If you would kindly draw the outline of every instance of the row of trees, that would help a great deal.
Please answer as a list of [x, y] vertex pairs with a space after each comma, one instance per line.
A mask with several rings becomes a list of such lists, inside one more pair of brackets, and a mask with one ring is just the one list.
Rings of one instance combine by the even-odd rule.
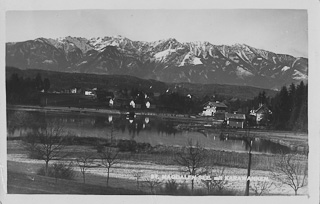
[[284, 86], [281, 90], [271, 101], [271, 105], [273, 113], [272, 118], [274, 127], [277, 129], [292, 130], [307, 131], [308, 127], [308, 86], [302, 82], [298, 85], [291, 84], [288, 88]]
[[257, 109], [261, 104], [267, 106], [272, 112], [272, 114], [266, 116], [264, 125], [268, 126], [268, 128], [282, 130], [302, 131], [306, 132], [308, 128], [308, 85], [306, 85], [301, 81], [299, 85], [291, 84], [289, 87], [285, 86], [282, 87], [279, 93], [272, 97], [266, 95], [264, 91], [259, 93], [258, 95], [251, 100], [243, 101], [237, 100], [227, 103], [229, 110], [237, 110], [248, 115], [250, 110]]
[[40, 101], [39, 92], [42, 91], [46, 92], [49, 90], [50, 86], [50, 82], [48, 78], [42, 79], [40, 74], [37, 74], [35, 78], [31, 79], [32, 78], [27, 78], [19, 77], [18, 74], [12, 74], [10, 78], [6, 81], [6, 89], [7, 103], [12, 104], [26, 104], [39, 105]]

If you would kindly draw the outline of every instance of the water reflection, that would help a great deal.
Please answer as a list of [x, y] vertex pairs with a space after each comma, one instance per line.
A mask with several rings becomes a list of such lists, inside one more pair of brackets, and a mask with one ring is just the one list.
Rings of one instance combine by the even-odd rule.
[[[42, 121], [57, 119], [63, 121], [65, 128], [76, 135], [83, 137], [109, 137], [110, 133], [115, 139], [128, 139], [149, 143], [153, 146], [158, 144], [173, 145], [186, 145], [187, 139], [191, 138], [200, 142], [204, 147], [216, 149], [238, 151], [248, 151], [249, 149], [248, 145], [242, 139], [234, 139], [230, 137], [223, 137], [217, 133], [210, 136], [204, 136], [202, 133], [193, 131], [183, 131], [176, 129], [177, 125], [181, 124], [181, 121], [170, 120], [157, 117], [145, 116], [128, 117], [127, 115], [113, 115], [109, 114], [103, 115], [72, 113], [56, 113], [52, 112], [48, 113], [40, 112], [28, 112], [34, 119], [23, 126], [19, 126], [10, 125], [11, 120], [15, 117], [12, 116], [13, 112], [8, 111], [8, 136], [18, 136], [37, 127]], [[278, 153], [281, 151], [285, 153], [291, 152], [290, 148], [270, 141], [256, 138], [252, 143], [252, 151], [255, 152]]]
[[108, 122], [111, 123], [113, 118], [113, 117], [114, 116], [110, 115], [108, 117]]

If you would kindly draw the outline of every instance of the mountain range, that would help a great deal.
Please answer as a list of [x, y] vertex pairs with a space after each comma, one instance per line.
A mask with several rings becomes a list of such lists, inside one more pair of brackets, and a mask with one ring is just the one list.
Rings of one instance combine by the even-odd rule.
[[113, 75], [129, 75], [144, 79], [152, 79], [164, 82], [175, 83], [184, 82], [206, 84], [223, 84], [249, 86], [278, 90], [283, 86], [302, 81], [307, 82], [308, 78], [308, 59], [284, 54], [278, 54], [268, 51], [255, 48], [245, 44], [236, 44], [231, 46], [225, 45], [214, 45], [208, 42], [190, 42], [182, 43], [173, 38], [151, 42], [133, 41], [127, 38], [120, 36], [87, 39], [79, 37], [68, 37], [55, 39], [45, 38], [39, 38], [22, 42], [10, 42], [6, 43], [6, 66], [16, 67], [20, 69], [36, 69], [74, 73], [83, 73]]

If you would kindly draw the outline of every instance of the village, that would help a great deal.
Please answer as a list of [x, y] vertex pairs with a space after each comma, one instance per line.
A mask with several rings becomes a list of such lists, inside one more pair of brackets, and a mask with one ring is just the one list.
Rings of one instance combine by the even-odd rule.
[[[214, 100], [216, 96], [212, 96], [210, 101], [203, 102], [205, 100], [194, 99], [192, 95], [180, 96], [179, 94], [168, 89], [165, 93], [153, 92], [146, 93], [142, 91], [134, 90], [118, 90], [112, 89], [107, 91], [96, 88], [88, 89], [74, 88], [57, 91], [52, 91], [52, 93], [44, 93], [41, 99], [41, 106], [61, 106], [76, 107], [88, 110], [94, 107], [98, 110], [118, 110], [123, 114], [128, 114], [128, 113], [140, 115], [155, 115], [165, 117], [187, 118], [196, 119], [212, 122], [205, 126], [209, 126], [223, 123], [229, 128], [243, 129], [248, 127], [249, 123], [252, 128], [260, 129], [264, 129], [270, 120], [270, 116], [272, 115], [272, 111], [268, 108], [266, 104], [261, 103], [256, 107], [246, 112], [234, 110], [230, 112], [234, 107], [228, 108], [225, 101]], [[179, 109], [170, 104], [170, 97], [173, 95], [187, 102], [186, 105], [188, 109]], [[72, 104], [67, 106], [68, 100], [72, 100]], [[167, 101], [162, 99], [167, 96]], [[69, 99], [73, 97], [78, 99]], [[196, 101], [200, 104], [195, 104]]]

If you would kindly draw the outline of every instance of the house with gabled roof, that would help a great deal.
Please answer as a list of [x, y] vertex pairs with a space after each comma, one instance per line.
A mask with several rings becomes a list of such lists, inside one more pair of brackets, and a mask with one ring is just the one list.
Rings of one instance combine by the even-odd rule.
[[218, 101], [214, 102], [209, 101], [203, 105], [203, 109], [202, 116], [213, 116], [218, 113], [225, 113], [227, 108], [227, 106], [223, 103]]
[[246, 118], [245, 114], [231, 113], [225, 113], [225, 119], [226, 123], [229, 127], [236, 128], [244, 128], [245, 124]]
[[272, 114], [272, 111], [264, 104], [259, 104], [259, 105], [258, 109], [254, 110], [252, 110], [250, 111], [250, 115], [255, 117], [256, 118], [256, 122], [257, 124], [261, 124], [263, 120], [267, 117]]

